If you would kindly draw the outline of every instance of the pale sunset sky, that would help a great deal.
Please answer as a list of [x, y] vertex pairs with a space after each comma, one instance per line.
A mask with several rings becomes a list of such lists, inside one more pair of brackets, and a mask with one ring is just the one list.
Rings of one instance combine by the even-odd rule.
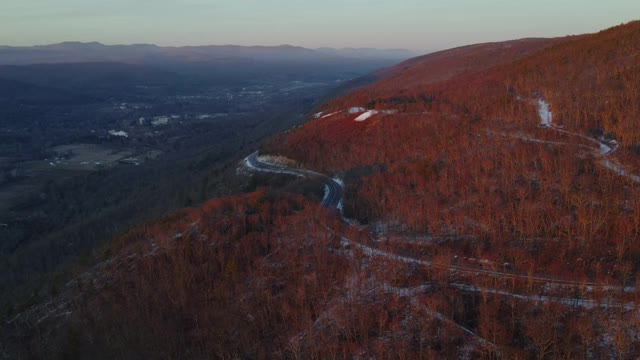
[[39, 45], [68, 41], [97, 41], [107, 44], [151, 43], [161, 45], [207, 45], [211, 44], [264, 45], [290, 44], [311, 48], [324, 47], [357, 47], [404, 48], [421, 51], [442, 49], [468, 44], [528, 37], [551, 37], [594, 32], [625, 22], [640, 18], [640, 0], [540, 0], [532, 1], [506, 0], [220, 0], [0, 0], [0, 45]]

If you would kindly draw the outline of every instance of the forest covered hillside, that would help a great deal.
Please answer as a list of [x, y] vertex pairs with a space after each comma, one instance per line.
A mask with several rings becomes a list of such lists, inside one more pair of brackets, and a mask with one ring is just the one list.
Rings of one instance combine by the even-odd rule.
[[[424, 236], [468, 236], [466, 241], [451, 241], [430, 250], [431, 244], [411, 244], [425, 251], [440, 251], [444, 248], [459, 256], [490, 259], [499, 263], [510, 263], [513, 270], [539, 272], [579, 279], [605, 279], [628, 284], [634, 277], [640, 246], [637, 240], [639, 200], [636, 188], [640, 172], [637, 156], [639, 108], [639, 85], [640, 23], [635, 22], [590, 35], [553, 40], [527, 57], [515, 56], [485, 70], [462, 73], [445, 81], [432, 81], [430, 72], [422, 83], [419, 73], [407, 70], [328, 104], [321, 109], [332, 116], [321, 117], [274, 140], [267, 151], [295, 159], [308, 167], [344, 177], [347, 184], [345, 211], [347, 216], [386, 232]], [[447, 63], [449, 57], [434, 55]], [[433, 62], [429, 55], [422, 62]]]
[[[640, 22], [633, 22], [592, 34], [554, 39], [527, 39], [457, 48], [416, 58], [378, 73], [383, 79], [321, 105], [307, 123], [276, 136], [260, 150], [272, 167], [256, 168], [245, 161], [238, 164], [237, 176], [252, 176], [255, 192], [212, 200], [139, 227], [116, 240], [104, 252], [104, 263], [69, 284], [62, 297], [52, 297], [50, 305], [13, 318], [14, 344], [35, 358], [54, 351], [58, 357], [107, 358], [314, 358], [631, 359], [640, 351], [639, 293], [636, 285], [640, 273]], [[324, 174], [342, 186], [343, 199], [336, 209], [320, 207], [322, 187], [317, 178], [295, 177], [294, 167]]]

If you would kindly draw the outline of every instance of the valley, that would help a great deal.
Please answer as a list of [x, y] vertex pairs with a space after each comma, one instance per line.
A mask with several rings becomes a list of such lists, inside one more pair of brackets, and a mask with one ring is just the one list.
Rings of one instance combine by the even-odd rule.
[[194, 206], [214, 197], [241, 192], [251, 187], [250, 181], [234, 176], [233, 165], [241, 152], [256, 148], [261, 140], [302, 122], [312, 107], [332, 92], [350, 88], [351, 80], [393, 60], [350, 60], [344, 65], [332, 58], [309, 57], [303, 61], [286, 60], [283, 54], [280, 60], [253, 60], [249, 65], [242, 59], [218, 63], [176, 62], [160, 65], [114, 63], [42, 64], [0, 66], [0, 83], [8, 85], [0, 90], [0, 266], [1, 309], [5, 317], [43, 298], [79, 268], [94, 261], [95, 254], [108, 240], [134, 226], [185, 206]]

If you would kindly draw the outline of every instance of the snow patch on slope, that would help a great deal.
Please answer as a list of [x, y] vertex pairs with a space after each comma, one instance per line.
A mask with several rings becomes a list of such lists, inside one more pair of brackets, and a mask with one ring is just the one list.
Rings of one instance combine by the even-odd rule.
[[354, 120], [358, 122], [364, 121], [371, 117], [372, 116], [378, 113], [376, 110], [369, 110], [356, 117]]
[[321, 119], [322, 119], [333, 116], [334, 115], [340, 112], [340, 111], [336, 112], [335, 112], [327, 114], [322, 116]]
[[540, 126], [544, 127], [551, 127], [552, 125], [552, 114], [550, 110], [549, 104], [545, 101], [539, 98], [538, 103], [538, 112], [540, 116], [541, 120]]
[[360, 122], [360, 121], [364, 121], [371, 117], [372, 116], [380, 113], [386, 115], [390, 115], [398, 113], [398, 111], [394, 109], [388, 110], [377, 110], [367, 109], [360, 107], [352, 107], [348, 109], [348, 114], [353, 114], [362, 112], [364, 112], [354, 119], [354, 120]]

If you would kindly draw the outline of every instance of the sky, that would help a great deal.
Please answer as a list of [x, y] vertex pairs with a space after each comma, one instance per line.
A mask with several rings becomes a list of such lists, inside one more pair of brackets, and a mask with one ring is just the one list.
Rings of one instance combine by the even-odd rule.
[[482, 42], [499, 41], [527, 37], [551, 37], [595, 32], [609, 27], [640, 18], [640, 0], [369, 0], [71, 0], [0, 0], [0, 45], [24, 46], [49, 44], [65, 41], [97, 41], [107, 44], [153, 43], [159, 45], [274, 45], [289, 44], [311, 48], [324, 47], [356, 47], [403, 48], [420, 51], [429, 51]]

